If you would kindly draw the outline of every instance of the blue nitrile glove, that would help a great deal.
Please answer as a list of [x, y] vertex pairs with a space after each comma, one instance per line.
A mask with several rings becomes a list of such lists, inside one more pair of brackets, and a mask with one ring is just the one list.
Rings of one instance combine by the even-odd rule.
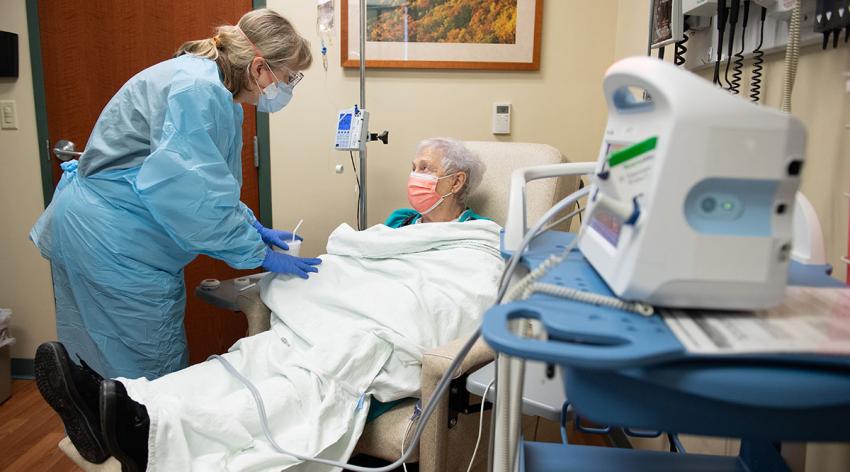
[[315, 258], [301, 258], [292, 256], [288, 254], [279, 253], [269, 249], [266, 254], [262, 267], [270, 272], [295, 275], [304, 279], [308, 279], [308, 272], [318, 273], [318, 268], [313, 267], [322, 263], [321, 259]]
[[[265, 228], [259, 221], [255, 220], [252, 224], [260, 235], [264, 243], [270, 246], [276, 246], [285, 250], [289, 250], [289, 245], [284, 241], [291, 241], [293, 238], [293, 233], [287, 231]], [[301, 236], [295, 235], [295, 239], [300, 241], [304, 239]]]

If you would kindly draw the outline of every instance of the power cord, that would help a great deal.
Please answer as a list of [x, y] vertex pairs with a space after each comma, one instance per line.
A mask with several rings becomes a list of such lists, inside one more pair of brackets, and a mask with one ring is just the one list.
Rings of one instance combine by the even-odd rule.
[[733, 56], [734, 40], [740, 9], [740, 0], [731, 0], [731, 5], [729, 11], [729, 32], [726, 67], [725, 68], [724, 78], [728, 86], [727, 90], [732, 91], [733, 85], [729, 78], [729, 71]]
[[360, 228], [360, 224], [361, 218], [359, 200], [362, 193], [362, 188], [360, 183], [358, 174], [353, 155], [353, 151], [349, 150], [350, 158], [353, 171], [355, 178], [358, 191], [358, 203], [356, 211], [356, 219], [357, 227]]
[[[406, 437], [408, 434], [413, 424], [418, 420], [418, 416], [413, 416], [409, 421], [402, 438], [401, 447], [401, 454], [404, 455], [404, 449]], [[406, 462], [403, 460], [402, 465], [404, 472], [407, 472], [406, 466]]]
[[483, 433], [483, 422], [485, 406], [487, 402], [486, 398], [493, 384], [495, 383], [496, 379], [494, 378], [486, 387], [482, 396], [480, 414], [479, 422], [478, 435], [476, 442], [469, 465], [466, 472], [471, 472], [480, 443]]
[[722, 86], [720, 76], [720, 71], [722, 60], [722, 52], [724, 41], [725, 29], [727, 20], [727, 16], [729, 11], [725, 1], [718, 1], [717, 4], [716, 27], [718, 31], [718, 39], [714, 75], [713, 82], [715, 85]]

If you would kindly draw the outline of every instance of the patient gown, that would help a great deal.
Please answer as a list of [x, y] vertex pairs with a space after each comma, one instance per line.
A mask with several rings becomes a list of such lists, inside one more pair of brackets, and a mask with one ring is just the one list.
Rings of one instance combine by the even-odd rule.
[[30, 237], [51, 264], [56, 304], [58, 337], [73, 357], [77, 354], [105, 377], [125, 376], [155, 378], [187, 366], [188, 359], [183, 321], [186, 294], [182, 269], [199, 254], [210, 255], [240, 269], [259, 267], [267, 250], [251, 223], [254, 215], [239, 200], [241, 184], [242, 110], [222, 83], [215, 62], [187, 55], [156, 64], [131, 78], [105, 106], [78, 163], [65, 163], [63, 176], [52, 201], [30, 232]]

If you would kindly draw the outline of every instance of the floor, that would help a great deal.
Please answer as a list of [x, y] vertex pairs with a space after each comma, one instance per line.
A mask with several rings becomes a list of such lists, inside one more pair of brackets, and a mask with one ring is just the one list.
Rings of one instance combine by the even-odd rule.
[[0, 471], [76, 471], [81, 470], [57, 448], [57, 444], [65, 435], [61, 421], [39, 394], [34, 381], [14, 380], [12, 384], [12, 396], [0, 406]]
[[[58, 417], [41, 397], [34, 382], [30, 380], [13, 380], [12, 385], [12, 397], [0, 406], [0, 471], [77, 471], [81, 470], [57, 448], [57, 444], [65, 436], [62, 424]], [[583, 435], [571, 429], [570, 435], [571, 443], [603, 446], [608, 445], [603, 437], [595, 435]], [[360, 465], [375, 466], [364, 458], [356, 458]], [[408, 467], [408, 471], [412, 472], [416, 469]]]

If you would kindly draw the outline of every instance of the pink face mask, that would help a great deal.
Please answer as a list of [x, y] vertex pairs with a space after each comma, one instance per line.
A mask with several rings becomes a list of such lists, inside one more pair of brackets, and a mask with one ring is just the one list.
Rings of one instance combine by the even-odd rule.
[[416, 211], [424, 215], [430, 213], [444, 201], [446, 197], [450, 196], [453, 192], [447, 194], [442, 196], [435, 191], [439, 180], [456, 175], [456, 173], [444, 176], [439, 178], [433, 175], [415, 172], [411, 172], [408, 181], [408, 198], [409, 202]]

